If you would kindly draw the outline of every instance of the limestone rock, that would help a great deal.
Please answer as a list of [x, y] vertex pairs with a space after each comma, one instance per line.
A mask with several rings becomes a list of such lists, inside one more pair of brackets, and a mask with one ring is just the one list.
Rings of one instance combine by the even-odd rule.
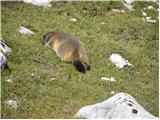
[[108, 99], [103, 102], [92, 105], [88, 105], [83, 107], [76, 113], [75, 118], [85, 118], [89, 119], [96, 118], [115, 119], [128, 119], [133, 118], [131, 119], [142, 118], [144, 119], [148, 118], [152, 118], [150, 119], [157, 118], [151, 114], [144, 109], [131, 95], [124, 93], [119, 93], [115, 95]]

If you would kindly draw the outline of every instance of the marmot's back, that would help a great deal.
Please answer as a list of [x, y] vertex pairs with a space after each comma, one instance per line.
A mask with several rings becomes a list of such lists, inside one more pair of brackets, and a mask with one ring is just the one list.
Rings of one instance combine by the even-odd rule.
[[[61, 60], [68, 61], [66, 62], [72, 61], [73, 56], [74, 52], [77, 52], [77, 56], [80, 51], [84, 51], [84, 49], [83, 45], [79, 39], [79, 38], [69, 33], [59, 32], [58, 31], [55, 35], [55, 38], [59, 39], [56, 41], [59, 42], [59, 43], [57, 51], [57, 55], [62, 58], [64, 58], [64, 59]], [[65, 57], [66, 53], [68, 58], [69, 59], [65, 59]]]

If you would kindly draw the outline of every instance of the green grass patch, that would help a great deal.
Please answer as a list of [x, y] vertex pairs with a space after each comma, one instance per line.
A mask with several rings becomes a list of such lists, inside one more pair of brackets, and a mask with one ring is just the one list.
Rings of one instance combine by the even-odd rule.
[[[10, 72], [7, 70], [2, 71], [1, 88], [1, 97], [2, 105], [1, 114], [2, 118], [72, 118], [77, 111], [84, 105], [100, 102], [112, 96], [110, 93], [111, 91], [120, 92], [125, 92], [132, 95], [145, 109], [157, 117], [159, 112], [158, 87], [158, 47], [158, 23], [155, 24], [143, 22], [141, 15], [141, 9], [153, 3], [141, 4], [145, 2], [135, 2], [135, 11], [122, 13], [114, 13], [110, 10], [114, 8], [124, 9], [123, 5], [119, 2], [110, 1], [102, 2], [72, 2], [68, 3], [60, 2], [52, 2], [52, 7], [46, 8], [38, 7], [20, 2], [2, 2], [1, 13], [1, 31], [2, 37], [11, 48], [14, 51], [6, 56], [9, 62]], [[85, 74], [82, 74], [76, 71], [72, 65], [63, 63], [56, 55], [54, 52], [49, 49], [44, 48], [41, 42], [42, 37], [45, 33], [56, 30], [62, 30], [67, 32], [71, 32], [80, 37], [81, 41], [85, 44], [85, 48], [90, 60], [91, 70]], [[129, 62], [133, 64], [133, 67], [125, 68], [118, 70], [108, 59], [112, 53], [118, 53], [129, 60]], [[25, 26], [35, 32], [35, 35], [27, 36], [18, 33], [17, 30], [21, 25]], [[13, 99], [17, 101], [19, 106], [17, 110], [9, 108], [4, 102], [9, 99]], [[100, 80], [100, 77], [108, 77], [113, 76], [118, 82], [112, 83]], [[13, 79], [13, 83], [6, 83], [4, 79], [11, 78]], [[99, 8], [105, 10], [102, 15], [97, 11]], [[71, 22], [69, 18], [76, 18], [78, 22]], [[150, 12], [151, 15], [158, 16], [157, 12]], [[51, 77], [56, 77], [57, 81], [51, 81]], [[100, 24], [104, 21], [104, 25]]]

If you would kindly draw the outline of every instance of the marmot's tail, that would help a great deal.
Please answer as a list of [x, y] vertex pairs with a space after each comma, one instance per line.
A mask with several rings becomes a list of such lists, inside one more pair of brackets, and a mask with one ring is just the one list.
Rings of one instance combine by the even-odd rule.
[[78, 59], [74, 58], [72, 61], [73, 66], [80, 72], [85, 73], [86, 71], [85, 65]]

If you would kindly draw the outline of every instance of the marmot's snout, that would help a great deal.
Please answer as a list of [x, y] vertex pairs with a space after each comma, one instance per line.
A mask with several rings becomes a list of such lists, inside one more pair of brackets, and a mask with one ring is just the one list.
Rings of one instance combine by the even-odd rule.
[[42, 40], [42, 44], [44, 44], [48, 42], [50, 37], [52, 36], [54, 32], [50, 32], [48, 33], [44, 35], [43, 34]]

